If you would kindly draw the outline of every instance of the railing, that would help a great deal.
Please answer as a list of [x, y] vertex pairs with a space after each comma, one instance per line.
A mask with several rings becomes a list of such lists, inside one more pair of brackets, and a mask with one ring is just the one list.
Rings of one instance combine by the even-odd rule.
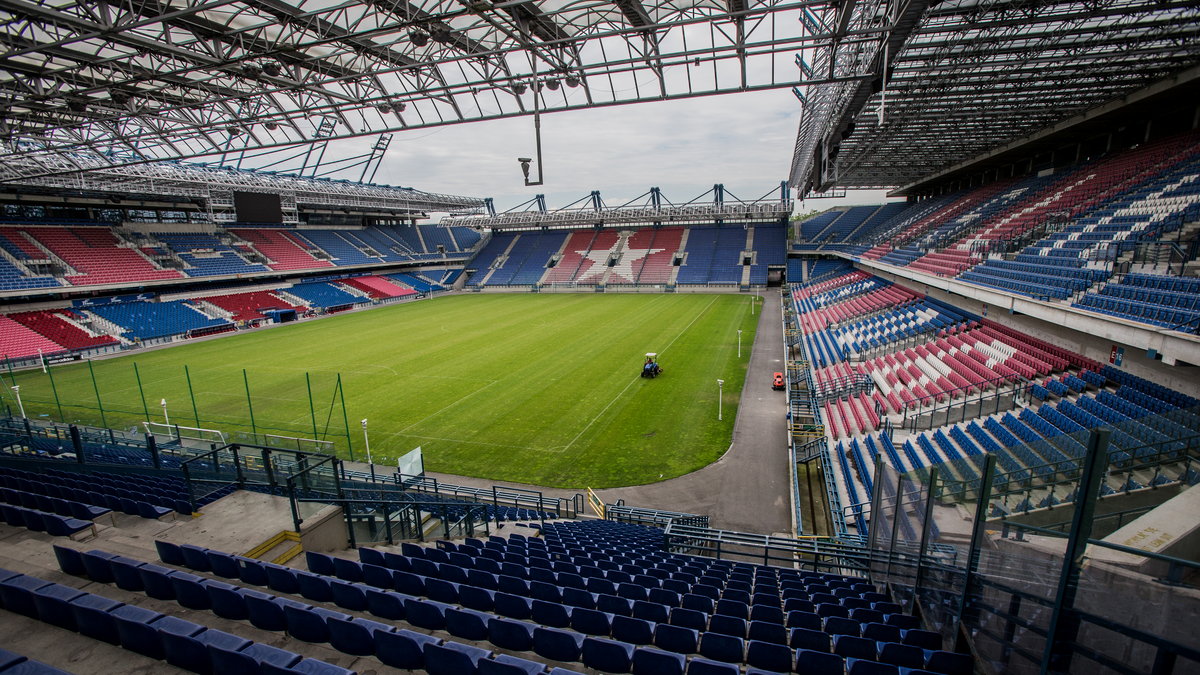
[[860, 576], [866, 572], [869, 561], [861, 544], [850, 540], [816, 536], [791, 538], [723, 530], [672, 522], [664, 531], [664, 546], [668, 551], [711, 558], [741, 560], [766, 565], [782, 566]]
[[559, 518], [578, 518], [578, 512], [574, 507], [575, 500], [563, 498], [550, 497], [539, 491], [512, 487], [494, 485], [488, 489], [440, 482], [435, 478], [397, 473], [387, 478], [409, 490], [437, 495], [451, 495], [457, 497], [465, 497], [479, 503], [489, 503], [495, 506], [511, 506], [555, 514]]
[[[929, 395], [914, 398], [914, 402], [902, 407], [902, 428], [914, 433], [1000, 412], [1006, 397], [1012, 397], [1004, 410], [1011, 410], [1027, 399], [1030, 381], [1020, 376], [1001, 376], [944, 391], [942, 395]], [[945, 403], [936, 406], [936, 401], [944, 396], [948, 398]], [[921, 409], [926, 405], [934, 405], [927, 409]], [[978, 390], [973, 396], [970, 390]]]
[[697, 527], [708, 527], [709, 521], [709, 516], [639, 507], [627, 506], [621, 500], [614, 504], [606, 504], [604, 508], [604, 518], [617, 522], [667, 528], [672, 523]]

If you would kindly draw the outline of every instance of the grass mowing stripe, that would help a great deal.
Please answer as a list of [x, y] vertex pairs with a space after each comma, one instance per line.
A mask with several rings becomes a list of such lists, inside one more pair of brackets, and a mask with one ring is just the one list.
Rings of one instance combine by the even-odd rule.
[[[395, 305], [94, 362], [108, 424], [129, 428], [147, 419], [140, 396], [144, 393], [150, 421], [162, 422], [160, 399], [168, 399], [171, 422], [243, 433], [251, 431], [241, 369], [248, 371], [257, 431], [308, 437], [314, 433], [304, 373], [310, 373], [318, 436], [336, 442], [339, 455], [349, 456], [348, 442], [362, 450], [358, 419], [370, 418], [372, 454], [382, 464], [421, 444], [428, 470], [561, 487], [605, 487], [643, 483], [687, 473], [717, 459], [727, 448], [748, 354], [736, 359], [736, 329], [743, 328], [743, 341], [752, 344], [756, 324], [742, 296], [685, 294], [463, 294], [425, 301]], [[66, 421], [98, 424], [99, 410], [86, 364], [55, 366], [53, 372]], [[60, 417], [46, 375], [37, 370], [16, 374], [29, 416]], [[636, 376], [647, 351], [666, 354], [666, 377], [644, 381]], [[725, 421], [717, 422], [713, 376], [726, 379]], [[350, 427], [346, 430], [334, 383], [341, 373]], [[143, 389], [140, 393], [131, 368], [137, 362]], [[188, 365], [195, 408], [183, 370]]]

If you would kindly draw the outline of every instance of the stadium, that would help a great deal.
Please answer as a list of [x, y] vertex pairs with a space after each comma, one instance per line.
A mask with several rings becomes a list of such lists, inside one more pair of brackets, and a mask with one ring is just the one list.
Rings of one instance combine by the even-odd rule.
[[[314, 673], [744, 675], [797, 674], [1200, 673], [1200, 503], [1200, 278], [1200, 7], [1180, 0], [859, 2], [714, 0], [578, 2], [238, 0], [117, 3], [0, 0], [5, 25], [0, 86], [0, 668], [0, 673]], [[577, 117], [734, 101], [752, 115], [765, 95], [787, 100], [790, 162], [750, 200], [730, 183], [632, 193], [621, 183], [554, 205], [556, 172], [542, 126]], [[446, 186], [442, 129], [496, 129]], [[680, 135], [641, 153], [705, 151], [715, 166], [729, 160], [725, 127], [692, 137]], [[522, 124], [533, 149], [500, 175], [490, 158], [507, 143], [505, 121]], [[401, 151], [431, 162], [409, 188], [378, 179]], [[759, 134], [768, 139], [782, 118], [764, 109]], [[576, 160], [597, 168], [620, 162], [599, 152]]]

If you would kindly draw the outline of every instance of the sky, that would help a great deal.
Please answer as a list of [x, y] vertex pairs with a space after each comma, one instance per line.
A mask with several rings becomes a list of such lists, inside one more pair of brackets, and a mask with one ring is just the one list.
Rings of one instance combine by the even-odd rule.
[[[721, 182], [729, 193], [748, 202], [766, 195], [777, 196], [780, 182], [787, 179], [800, 115], [800, 104], [787, 89], [553, 113], [542, 116], [544, 186], [525, 187], [517, 158], [536, 155], [533, 117], [490, 121], [395, 134], [374, 181], [441, 193], [494, 198], [498, 212], [513, 208], [543, 193], [550, 208], [561, 208], [599, 189], [607, 206], [618, 206], [659, 186], [668, 201], [678, 204], [693, 200]], [[845, 199], [813, 199], [797, 202], [796, 211], [822, 210], [843, 204], [884, 202], [882, 190], [850, 195]], [[536, 178], [536, 165], [530, 175]]]

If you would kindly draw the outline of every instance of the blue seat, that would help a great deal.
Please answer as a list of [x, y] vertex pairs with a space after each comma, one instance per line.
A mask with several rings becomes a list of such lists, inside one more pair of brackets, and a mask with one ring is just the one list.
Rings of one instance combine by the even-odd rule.
[[252, 675], [261, 672], [263, 665], [269, 663], [281, 668], [289, 668], [301, 660], [301, 656], [293, 652], [260, 643], [252, 643], [241, 650], [232, 650], [223, 646], [208, 644], [208, 652], [214, 673], [243, 673]]
[[205, 572], [211, 571], [211, 567], [206, 553], [207, 549], [203, 547], [196, 546], [191, 544], [182, 544], [179, 548], [184, 560], [183, 565], [194, 570]]
[[927, 670], [945, 675], [970, 675], [974, 669], [973, 658], [968, 654], [936, 650], [930, 652], [927, 657], [925, 668]]
[[787, 628], [781, 624], [765, 621], [750, 621], [747, 639], [786, 645], [788, 644], [789, 636]]
[[425, 670], [430, 675], [475, 675], [478, 671], [478, 663], [491, 657], [491, 651], [470, 645], [453, 642], [446, 642], [441, 644], [429, 643], [424, 644], [425, 658]]
[[531, 603], [531, 620], [540, 625], [561, 628], [565, 628], [571, 626], [571, 609], [557, 602], [534, 599]]
[[156, 520], [174, 512], [173, 508], [165, 507], [143, 501], [135, 501], [138, 516], [149, 519]]
[[426, 597], [432, 600], [449, 604], [457, 604], [459, 600], [458, 584], [441, 579], [433, 578], [427, 578], [425, 582], [426, 584]]
[[[357, 591], [364, 595], [368, 610], [373, 614], [379, 617], [391, 620], [400, 620], [404, 618], [404, 601], [408, 596], [392, 591], [372, 589], [359, 589], [351, 585], [350, 587], [353, 591], [347, 590], [347, 593]], [[334, 583], [333, 588], [335, 602], [340, 606], [353, 609], [349, 604], [344, 604], [339, 595], [339, 585]]]
[[666, 605], [651, 601], [633, 601], [633, 617], [654, 623], [663, 623], [668, 622], [670, 608]]
[[596, 609], [596, 600], [595, 595], [583, 589], [567, 587], [562, 589], [563, 600], [563, 604], [578, 608], [591, 609]]
[[262, 675], [354, 675], [356, 672], [312, 658], [303, 658], [290, 667], [282, 667], [270, 662], [261, 663]]
[[818, 630], [812, 630], [804, 628], [792, 628], [790, 634], [789, 645], [795, 649], [800, 649], [824, 652], [832, 652], [832, 641], [830, 635]]
[[395, 571], [393, 575], [394, 587], [396, 591], [414, 596], [423, 596], [425, 593], [425, 578], [413, 573], [402, 571]]
[[268, 586], [268, 578], [266, 570], [266, 563], [260, 561], [242, 557], [237, 558], [239, 565], [239, 578], [244, 582], [252, 585], [261, 586]]
[[850, 635], [834, 635], [834, 653], [843, 657], [856, 659], [875, 660], [878, 656], [876, 643], [872, 640]]
[[481, 611], [489, 612], [493, 610], [495, 606], [495, 592], [489, 589], [472, 585], [465, 585], [459, 587], [459, 603], [465, 607]]
[[740, 671], [737, 665], [715, 661], [700, 657], [696, 657], [691, 660], [686, 671], [687, 675], [739, 675]]
[[745, 646], [742, 638], [711, 632], [706, 632], [700, 637], [699, 653], [710, 659], [732, 663], [741, 663], [744, 658]]
[[715, 607], [715, 603], [713, 599], [702, 595], [692, 594], [687, 594], [682, 597], [680, 607], [708, 614], [713, 614]]
[[110, 614], [114, 609], [121, 607], [123, 603], [102, 596], [91, 594], [87, 594], [73, 599], [70, 603], [77, 630], [80, 634], [112, 644], [119, 644], [120, 639], [115, 622]]
[[584, 636], [580, 634], [553, 628], [539, 626], [534, 629], [533, 636], [533, 651], [544, 658], [559, 661], [570, 662], [579, 660]]
[[531, 651], [534, 643], [533, 634], [536, 626], [527, 622], [495, 617], [489, 619], [488, 626], [489, 632], [488, 641], [500, 648], [516, 651]]
[[190, 609], [205, 610], [211, 609], [211, 601], [205, 586], [205, 580], [198, 576], [187, 572], [179, 571], [169, 573], [169, 578], [173, 586], [177, 602], [181, 605]]
[[449, 606], [442, 603], [415, 598], [406, 598], [405, 603], [405, 620], [415, 626], [432, 630], [441, 630], [445, 628], [445, 611]]
[[612, 637], [617, 640], [637, 645], [648, 645], [653, 643], [653, 635], [656, 624], [637, 618], [622, 616], [613, 616], [612, 621]]
[[611, 634], [611, 627], [612, 615], [594, 609], [580, 608], [574, 608], [571, 612], [571, 628], [578, 632], [591, 635], [607, 636]]
[[170, 577], [174, 570], [150, 563], [145, 563], [138, 568], [144, 591], [150, 597], [162, 600], [175, 600], [176, 588]]
[[746, 662], [751, 666], [774, 672], [790, 672], [793, 666], [794, 658], [794, 651], [786, 645], [775, 643], [752, 640], [747, 643]]
[[273, 631], [283, 631], [287, 629], [287, 620], [285, 614], [285, 607], [292, 606], [306, 608], [311, 606], [290, 599], [277, 597], [249, 589], [243, 589], [242, 594], [245, 601], [249, 620], [254, 626], [264, 630]]
[[485, 659], [478, 662], [478, 675], [538, 675], [545, 672], [545, 664], [505, 654], [495, 654], [493, 659]]
[[469, 640], [478, 641], [486, 639], [488, 635], [488, 620], [492, 617], [482, 612], [468, 609], [451, 608], [446, 609], [444, 617], [447, 631], [454, 636]]
[[683, 675], [686, 664], [686, 658], [683, 654], [666, 651], [652, 647], [641, 647], [634, 651], [631, 667], [632, 675]]
[[746, 638], [747, 624], [745, 620], [741, 618], [722, 614], [716, 614], [710, 617], [708, 630], [712, 632], [724, 634], [742, 638]]
[[562, 590], [556, 585], [541, 581], [531, 581], [529, 585], [530, 587], [530, 596], [532, 599], [556, 603], [562, 603]]
[[909, 629], [903, 632], [901, 642], [904, 644], [915, 646], [928, 650], [941, 650], [943, 645], [942, 636], [937, 632], [920, 629]]
[[581, 653], [583, 663], [590, 668], [609, 673], [625, 673], [630, 671], [635, 647], [631, 644], [621, 641], [589, 636], [584, 638]]
[[[328, 582], [329, 594], [329, 599], [341, 607], [356, 611], [364, 611], [369, 607], [365, 591], [360, 585], [335, 579], [329, 580], [324, 577], [318, 577]], [[316, 582], [308, 582], [314, 584], [314, 589], [309, 589], [314, 593], [318, 593], [315, 589]], [[306, 594], [305, 598], [316, 599]], [[373, 591], [377, 592], [388, 592], [386, 591]]]
[[[309, 570], [316, 574], [328, 576], [336, 576], [333, 556], [322, 553], [310, 551], [305, 551], [306, 564]], [[360, 548], [360, 556], [362, 550]]]
[[389, 568], [377, 565], [363, 563], [362, 567], [363, 583], [377, 588], [388, 589], [394, 588], [394, 571]]
[[211, 571], [218, 576], [225, 578], [235, 579], [239, 577], [240, 573], [240, 567], [236, 557], [220, 551], [215, 551], [210, 549], [206, 553], [209, 563]]
[[901, 642], [902, 638], [902, 631], [896, 627], [881, 623], [867, 623], [863, 628], [862, 637], [878, 641], [893, 642]]
[[668, 624], [658, 624], [655, 629], [654, 638], [654, 645], [660, 649], [683, 654], [691, 654], [696, 653], [698, 649], [699, 633], [696, 629]]
[[4, 649], [0, 649], [0, 671], [3, 671], [17, 664], [27, 661], [27, 657]]
[[37, 610], [34, 600], [34, 592], [38, 589], [51, 585], [52, 583], [36, 577], [22, 575], [16, 575], [0, 581], [0, 605], [9, 611], [37, 618]]
[[214, 629], [205, 629], [201, 626], [199, 632], [189, 633], [189, 629], [182, 623], [172, 622], [169, 626], [166, 620], [175, 617], [166, 617], [157, 624], [167, 662], [178, 667], [208, 675], [214, 672], [211, 667], [210, 648], [220, 648], [236, 652], [248, 647], [252, 641], [242, 637]]
[[681, 607], [672, 609], [670, 613], [669, 624], [690, 628], [700, 631], [707, 631], [708, 615], [700, 611]]
[[334, 573], [339, 579], [354, 582], [362, 582], [364, 578], [363, 576], [362, 565], [359, 561], [349, 559], [333, 557]]
[[220, 617], [235, 620], [245, 620], [250, 617], [242, 591], [239, 587], [221, 582], [211, 581], [205, 581], [204, 588], [208, 595], [212, 611]]
[[899, 675], [900, 669], [894, 665], [866, 659], [847, 659], [847, 671], [848, 675]]
[[116, 555], [104, 551], [92, 550], [82, 553], [82, 557], [87, 575], [90, 579], [99, 583], [114, 583], [115, 579], [113, 575], [108, 561]]
[[503, 592], [497, 592], [495, 595], [495, 613], [513, 619], [525, 620], [531, 618], [531, 601], [527, 598]]
[[75, 549], [63, 547], [58, 545], [53, 545], [53, 549], [60, 568], [64, 573], [75, 576], [82, 576], [86, 575], [86, 569], [81, 552]]
[[122, 605], [111, 610], [110, 615], [116, 626], [121, 646], [128, 650], [137, 652], [151, 658], [161, 660], [164, 656], [161, 641], [153, 623], [165, 617], [163, 614], [145, 608], [129, 605]]
[[278, 592], [292, 594], [299, 593], [300, 589], [299, 582], [295, 570], [271, 563], [263, 563], [266, 573], [267, 586], [271, 589]]
[[801, 649], [796, 652], [796, 662], [795, 669], [797, 673], [804, 673], [808, 675], [845, 675], [845, 663], [843, 658], [837, 655], [829, 653]]
[[311, 572], [297, 571], [295, 574], [299, 587], [300, 594], [307, 599], [316, 602], [328, 602], [332, 600], [332, 592], [330, 586], [329, 578]]
[[380, 632], [392, 632], [396, 628], [382, 623], [357, 617], [350, 619], [331, 617], [326, 622], [329, 633], [329, 641], [332, 647], [344, 653], [362, 656], [374, 655], [376, 649], [376, 641], [375, 636]]
[[116, 556], [108, 560], [110, 570], [117, 586], [125, 590], [136, 592], [144, 591], [144, 586], [139, 569], [147, 563], [120, 556]]
[[424, 646], [428, 643], [436, 644], [442, 642], [437, 638], [405, 629], [398, 629], [394, 632], [376, 634], [376, 657], [386, 665], [407, 670], [422, 670], [425, 665]]
[[824, 624], [824, 631], [832, 635], [842, 635], [858, 637], [861, 635], [861, 625], [852, 619], [834, 616], [825, 619]]
[[287, 631], [289, 635], [306, 642], [320, 643], [329, 641], [328, 619], [336, 618], [348, 620], [350, 615], [319, 607], [284, 605], [284, 616], [287, 623]]
[[32, 591], [32, 598], [34, 603], [36, 615], [43, 621], [70, 630], [76, 630], [76, 623], [71, 605], [71, 601], [88, 594], [72, 587], [52, 583]]
[[915, 669], [924, 669], [926, 662], [925, 651], [918, 647], [891, 642], [884, 642], [879, 647], [879, 661], [901, 667]]
[[885, 624], [892, 625], [904, 629], [920, 629], [920, 620], [913, 616], [899, 613], [890, 614], [885, 617]]

